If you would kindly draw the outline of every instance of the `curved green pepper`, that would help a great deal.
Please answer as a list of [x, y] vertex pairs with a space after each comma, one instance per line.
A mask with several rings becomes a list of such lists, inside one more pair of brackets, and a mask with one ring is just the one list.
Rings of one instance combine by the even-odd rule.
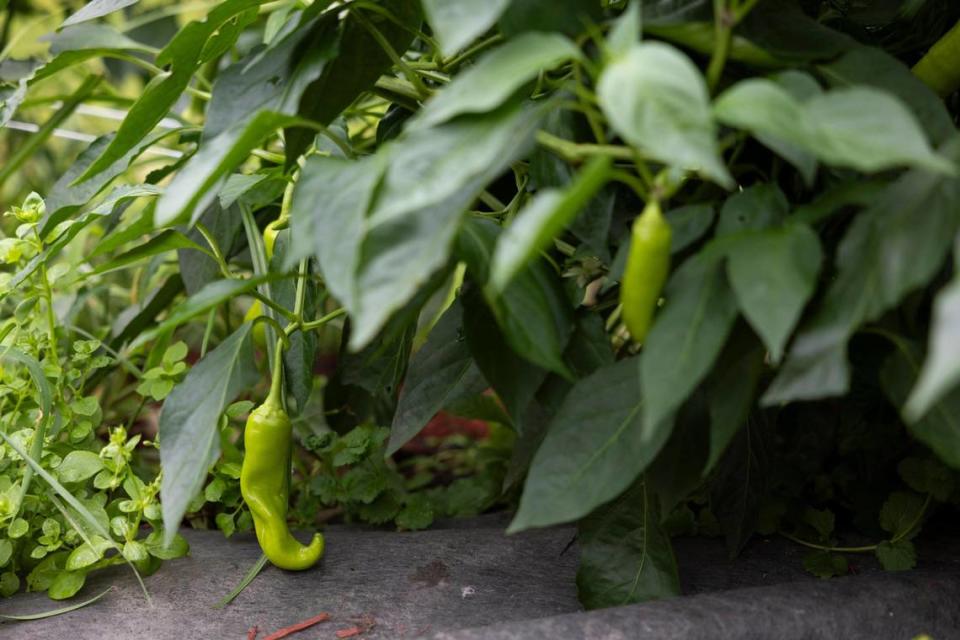
[[317, 532], [309, 545], [303, 545], [290, 534], [286, 519], [289, 496], [289, 487], [292, 451], [292, 422], [280, 403], [282, 352], [278, 345], [272, 388], [268, 400], [249, 414], [244, 435], [245, 451], [240, 480], [242, 495], [252, 515], [258, 540], [265, 555], [277, 567], [289, 570], [303, 570], [312, 567], [322, 556], [324, 549], [324, 537]]

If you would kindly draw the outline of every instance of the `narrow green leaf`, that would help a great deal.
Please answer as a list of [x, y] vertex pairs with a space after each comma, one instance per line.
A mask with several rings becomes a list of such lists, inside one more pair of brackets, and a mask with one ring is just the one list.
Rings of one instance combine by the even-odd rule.
[[92, 598], [60, 608], [43, 612], [31, 614], [0, 614], [0, 619], [4, 619], [16, 621], [30, 621], [43, 619], [71, 612], [90, 605], [98, 601], [112, 591], [115, 587], [111, 586]]
[[929, 345], [920, 375], [903, 408], [903, 415], [912, 423], [916, 423], [949, 392], [955, 388], [960, 380], [960, 280], [955, 280], [939, 291], [934, 302], [932, 325], [929, 337]]
[[245, 324], [193, 367], [182, 382], [178, 384], [164, 402], [159, 424], [161, 461], [164, 471], [161, 489], [165, 545], [172, 542], [189, 503], [201, 488], [209, 467], [219, 455], [219, 419], [225, 409], [242, 391], [252, 386], [259, 377], [254, 361], [249, 322]]
[[98, 275], [129, 267], [142, 261], [160, 254], [181, 249], [188, 249], [200, 251], [206, 254], [210, 253], [206, 248], [202, 247], [178, 231], [171, 229], [166, 229], [146, 242], [126, 252], [120, 254], [108, 261], [96, 267], [89, 275]]
[[61, 25], [60, 29], [87, 21], [94, 20], [137, 3], [140, 0], [90, 0], [86, 5], [66, 19]]

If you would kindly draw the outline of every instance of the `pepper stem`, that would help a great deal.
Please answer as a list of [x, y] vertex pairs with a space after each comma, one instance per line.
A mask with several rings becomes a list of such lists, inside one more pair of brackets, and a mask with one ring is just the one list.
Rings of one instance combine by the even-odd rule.
[[267, 404], [278, 407], [282, 407], [282, 391], [283, 385], [282, 380], [283, 368], [282, 370], [283, 361], [284, 341], [281, 337], [277, 342], [274, 352], [274, 357], [271, 386], [270, 392], [264, 404]]

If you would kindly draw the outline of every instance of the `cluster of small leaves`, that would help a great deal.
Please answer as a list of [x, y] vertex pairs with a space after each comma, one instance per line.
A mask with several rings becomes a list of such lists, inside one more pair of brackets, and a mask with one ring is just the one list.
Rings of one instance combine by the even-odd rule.
[[[180, 537], [169, 547], [162, 544], [160, 533], [159, 477], [144, 483], [135, 469], [135, 454], [142, 436], [129, 435], [125, 427], [104, 425], [104, 408], [87, 387], [89, 379], [117, 365], [100, 340], [82, 338], [58, 324], [54, 304], [75, 294], [75, 285], [56, 279], [69, 271], [69, 265], [43, 264], [0, 299], [6, 320], [2, 324], [3, 339], [0, 345], [0, 572], [0, 595], [7, 597], [22, 589], [47, 592], [52, 599], [70, 598], [80, 590], [91, 572], [114, 564], [131, 563], [142, 575], [154, 572], [162, 560], [182, 556], [187, 552], [186, 542]], [[45, 212], [44, 201], [32, 193], [23, 204], [10, 212], [19, 224], [3, 262], [18, 271], [46, 249], [36, 229]]]

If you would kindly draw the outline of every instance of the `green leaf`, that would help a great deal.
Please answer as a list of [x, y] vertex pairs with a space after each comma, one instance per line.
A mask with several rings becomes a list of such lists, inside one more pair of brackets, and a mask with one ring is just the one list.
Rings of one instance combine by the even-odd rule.
[[54, 600], [62, 600], [67, 599], [73, 596], [83, 587], [86, 577], [86, 573], [81, 571], [65, 571], [58, 574], [54, 579], [47, 592], [49, 597]]
[[912, 489], [922, 494], [930, 494], [935, 499], [941, 501], [948, 501], [956, 486], [953, 473], [939, 461], [931, 458], [921, 458], [911, 457], [903, 459], [898, 465], [898, 473], [907, 485]]
[[510, 4], [510, 0], [493, 0], [478, 4], [473, 0], [422, 0], [423, 9], [428, 23], [441, 46], [443, 56], [450, 57], [492, 27], [505, 9]]
[[134, 40], [107, 24], [84, 24], [75, 26], [69, 26], [56, 33], [44, 38], [50, 42], [50, 53], [58, 56], [65, 52], [88, 50], [95, 50], [90, 57], [101, 55], [100, 51], [109, 49], [149, 53], [153, 51], [150, 47]]
[[[393, 61], [379, 41], [368, 31], [368, 26], [374, 27], [398, 55], [405, 53], [413, 41], [421, 23], [420, 2], [413, 0], [379, 0], [378, 5], [383, 11], [355, 10], [362, 11], [367, 27], [353, 15], [354, 8], [349, 9], [345, 19], [341, 21], [341, 31], [337, 57], [325, 65], [320, 77], [307, 86], [300, 97], [297, 115], [307, 121], [327, 126], [363, 93], [373, 88], [375, 82], [393, 66]], [[292, 165], [296, 159], [304, 153], [315, 138], [315, 132], [308, 127], [286, 128], [284, 135], [287, 164]], [[325, 1], [313, 5], [323, 7], [330, 3]]]
[[919, 531], [919, 525], [922, 520], [927, 503], [922, 497], [915, 493], [903, 491], [892, 492], [882, 506], [879, 518], [880, 526], [896, 538], [913, 538]]
[[637, 358], [629, 358], [602, 368], [576, 383], [564, 400], [548, 429], [546, 437], [535, 455], [525, 484], [518, 511], [508, 530], [512, 532], [579, 519], [624, 491], [652, 460], [670, 435], [673, 424], [669, 418], [648, 429], [643, 420]]
[[711, 204], [694, 204], [680, 207], [665, 212], [666, 218], [671, 227], [672, 233], [671, 252], [675, 254], [689, 247], [701, 238], [712, 226], [716, 216], [714, 208]]
[[756, 394], [764, 367], [764, 351], [756, 341], [733, 338], [719, 358], [716, 366], [704, 383], [705, 389], [708, 396], [710, 428], [709, 453], [702, 475], [706, 477], [710, 473], [741, 429], [745, 426], [756, 401]]
[[916, 565], [917, 559], [916, 550], [912, 542], [908, 540], [900, 540], [895, 542], [891, 541], [883, 541], [878, 544], [875, 553], [883, 568], [888, 571], [903, 571], [913, 569]]
[[[484, 288], [484, 293], [510, 348], [529, 362], [568, 378], [573, 377], [563, 358], [563, 353], [573, 329], [572, 314], [569, 301], [561, 288], [555, 272], [544, 260], [537, 260], [524, 269], [499, 296], [494, 296], [489, 286]], [[491, 221], [472, 218], [463, 226], [457, 242], [458, 256], [467, 263], [469, 272], [475, 281], [485, 284], [489, 279], [492, 251], [501, 228]]]
[[[355, 275], [361, 257], [360, 250], [365, 228], [365, 218], [385, 168], [384, 156], [377, 154], [357, 160], [350, 160], [334, 157], [310, 156], [306, 162], [295, 188], [291, 207], [292, 249], [287, 259], [287, 266], [291, 266], [307, 255], [316, 255], [327, 287], [335, 298], [347, 309], [357, 308], [357, 297]], [[323, 202], [328, 206], [316, 207], [317, 202]]]
[[723, 346], [737, 316], [736, 302], [720, 263], [701, 254], [689, 260], [672, 276], [665, 290], [666, 303], [658, 315], [644, 345], [641, 376], [644, 397], [643, 420], [650, 426], [663, 422], [675, 411], [706, 375]]
[[390, 438], [386, 453], [391, 455], [417, 434], [440, 409], [454, 401], [475, 395], [488, 386], [473, 361], [466, 343], [462, 338], [462, 309], [460, 303], [454, 303], [445, 313], [429, 335], [426, 343], [411, 359], [392, 424]]
[[227, 0], [216, 5], [207, 15], [203, 21], [194, 21], [181, 28], [157, 56], [156, 65], [162, 67], [170, 64], [170, 70], [156, 76], [148, 83], [135, 103], [128, 111], [116, 134], [102, 154], [74, 182], [80, 183], [91, 178], [109, 167], [122, 158], [140, 142], [167, 114], [186, 89], [202, 61], [201, 54], [206, 43], [222, 24], [249, 9], [259, 6], [262, 0]]
[[195, 155], [181, 168], [158, 201], [155, 213], [155, 224], [160, 227], [176, 224], [187, 219], [194, 220], [205, 204], [211, 200], [216, 186], [226, 179], [227, 174], [244, 161], [252, 150], [275, 133], [278, 129], [303, 122], [298, 118], [270, 111], [264, 111], [256, 114], [253, 118], [234, 124], [214, 138], [204, 141]]
[[[53, 610], [32, 614], [0, 614], [0, 619], [20, 621], [30, 621], [43, 619], [71, 612], [92, 604], [99, 600], [112, 591], [114, 587], [112, 585], [97, 595], [87, 600], [64, 607]], [[4, 588], [6, 576], [12, 576], [14, 582], [19, 586], [19, 582], [15, 575], [11, 573], [7, 573], [0, 576], [0, 593], [6, 596], [12, 595], [12, 593], [6, 593]], [[16, 588], [12, 590], [16, 592]]]
[[609, 32], [606, 41], [606, 53], [609, 58], [627, 54], [631, 48], [640, 42], [642, 23], [641, 9], [643, 3], [639, 0], [628, 0], [627, 7], [614, 23]]
[[57, 468], [57, 473], [61, 481], [67, 483], [78, 482], [86, 480], [98, 473], [103, 467], [103, 460], [95, 453], [89, 451], [75, 450], [67, 454], [61, 463]]
[[161, 489], [164, 523], [166, 532], [165, 543], [169, 545], [173, 540], [188, 504], [200, 490], [209, 467], [219, 454], [219, 420], [225, 409], [241, 392], [254, 384], [259, 376], [253, 361], [253, 351], [249, 324], [244, 324], [228, 338], [193, 367], [184, 379], [166, 399], [160, 417], [159, 431], [161, 444], [160, 451], [164, 472]]
[[816, 126], [816, 134], [811, 142], [816, 145], [816, 153], [824, 162], [840, 166], [846, 166], [866, 172], [877, 171], [904, 165], [924, 168], [953, 175], [957, 173], [956, 165], [933, 152], [922, 130], [912, 115], [900, 101], [886, 92], [862, 88], [837, 89], [813, 98], [805, 105], [808, 117]]
[[548, 248], [555, 237], [561, 234], [606, 182], [610, 172], [611, 162], [605, 155], [591, 160], [581, 171], [567, 189], [562, 191], [553, 189], [541, 190], [499, 237], [491, 263], [489, 284], [497, 294], [503, 292], [516, 275], [540, 252]]
[[929, 345], [920, 375], [903, 408], [903, 414], [909, 422], [916, 423], [934, 407], [948, 393], [955, 388], [960, 380], [960, 281], [956, 277], [950, 284], [939, 291], [934, 302], [932, 324], [929, 335]]
[[428, 528], [432, 523], [435, 516], [433, 506], [430, 501], [426, 496], [419, 494], [414, 494], [407, 498], [403, 508], [396, 516], [396, 523], [399, 528], [406, 530], [418, 530]]
[[805, 557], [803, 562], [805, 570], [818, 577], [824, 579], [846, 575], [849, 569], [848, 563], [845, 556], [826, 551], [818, 550], [810, 553]]
[[427, 102], [409, 126], [425, 127], [442, 123], [462, 114], [487, 112], [499, 107], [522, 87], [543, 72], [580, 55], [579, 50], [569, 39], [559, 34], [527, 33], [514, 38], [482, 57], [472, 66], [458, 75], [431, 99]]
[[447, 263], [450, 250], [465, 211], [479, 192], [527, 150], [544, 109], [544, 103], [533, 106], [514, 103], [482, 116], [464, 117], [434, 128], [417, 130], [394, 141], [381, 152], [388, 153], [388, 166], [371, 211], [365, 221], [366, 230], [360, 250], [361, 257], [355, 277], [357, 296], [353, 310], [348, 308], [354, 323], [349, 345], [353, 349], [359, 349], [372, 339], [392, 314], [412, 298], [425, 282]]
[[696, 172], [724, 187], [732, 187], [733, 181], [720, 157], [706, 84], [697, 67], [683, 54], [671, 46], [655, 42], [637, 44], [626, 53], [609, 62], [601, 75], [597, 89], [600, 105], [613, 127], [626, 141], [654, 159], [679, 168]]
[[194, 295], [172, 309], [164, 320], [149, 330], [140, 334], [132, 344], [131, 348], [138, 347], [179, 326], [188, 320], [212, 309], [237, 296], [253, 290], [259, 285], [279, 279], [283, 274], [269, 274], [247, 279], [227, 279], [214, 281], [204, 287]]
[[778, 140], [805, 151], [830, 164], [866, 172], [874, 172], [900, 166], [913, 166], [952, 174], [956, 173], [956, 166], [934, 153], [913, 116], [900, 101], [886, 92], [864, 87], [843, 88], [815, 95], [802, 102], [794, 97], [787, 89], [770, 80], [753, 78], [734, 85], [718, 98], [713, 111], [721, 122], [772, 139]]
[[[941, 267], [960, 220], [960, 179], [916, 169], [893, 181], [849, 227], [837, 251], [837, 274], [813, 317], [800, 328], [784, 364], [763, 398], [765, 405], [844, 394], [849, 384], [849, 367], [845, 357], [848, 339], [862, 323], [874, 320], [899, 303], [906, 294], [926, 284]], [[943, 146], [944, 156], [960, 161], [960, 137]]]
[[769, 350], [772, 363], [777, 364], [782, 357], [785, 344], [793, 331], [807, 302], [815, 290], [822, 254], [818, 236], [806, 225], [792, 225], [781, 229], [767, 230], [739, 238], [728, 252], [727, 272], [739, 305], [750, 324], [763, 339]]
[[516, 425], [519, 421], [547, 374], [545, 370], [531, 363], [513, 351], [500, 331], [493, 313], [482, 298], [481, 293], [476, 286], [465, 290], [460, 299], [464, 310], [463, 319], [465, 339], [473, 358], [485, 378], [496, 392]]
[[[933, 408], [917, 421], [907, 423], [907, 427], [911, 434], [930, 448], [947, 464], [955, 468], [960, 468], [960, 390], [955, 390], [942, 398]], [[880, 379], [884, 392], [895, 407], [901, 407], [908, 397], [911, 389], [915, 387], [920, 368], [920, 350], [911, 344], [907, 344], [889, 356], [880, 371]]]
[[572, 36], [581, 34], [591, 25], [598, 24], [602, 16], [602, 5], [594, 0], [521, 0], [511, 2], [499, 20], [501, 30], [506, 37], [511, 38], [522, 32], [531, 31], [547, 32], [558, 31]]
[[209, 251], [178, 231], [171, 229], [167, 229], [145, 242], [126, 252], [121, 253], [94, 269], [90, 275], [99, 275], [117, 270], [124, 269], [154, 256], [181, 249], [188, 249], [200, 251], [209, 255]]
[[155, 532], [148, 535], [144, 542], [149, 554], [162, 560], [170, 560], [186, 556], [189, 552], [189, 544], [182, 535], [176, 534], [171, 541], [165, 542], [163, 532]]
[[86, 5], [66, 19], [61, 25], [60, 29], [79, 23], [96, 19], [137, 3], [140, 0], [90, 0]]
[[660, 527], [658, 514], [653, 499], [643, 482], [639, 482], [615, 501], [602, 507], [581, 521], [578, 526], [578, 543], [581, 551], [580, 564], [577, 574], [578, 597], [585, 608], [592, 609], [636, 603], [680, 594], [679, 576], [669, 537]]

